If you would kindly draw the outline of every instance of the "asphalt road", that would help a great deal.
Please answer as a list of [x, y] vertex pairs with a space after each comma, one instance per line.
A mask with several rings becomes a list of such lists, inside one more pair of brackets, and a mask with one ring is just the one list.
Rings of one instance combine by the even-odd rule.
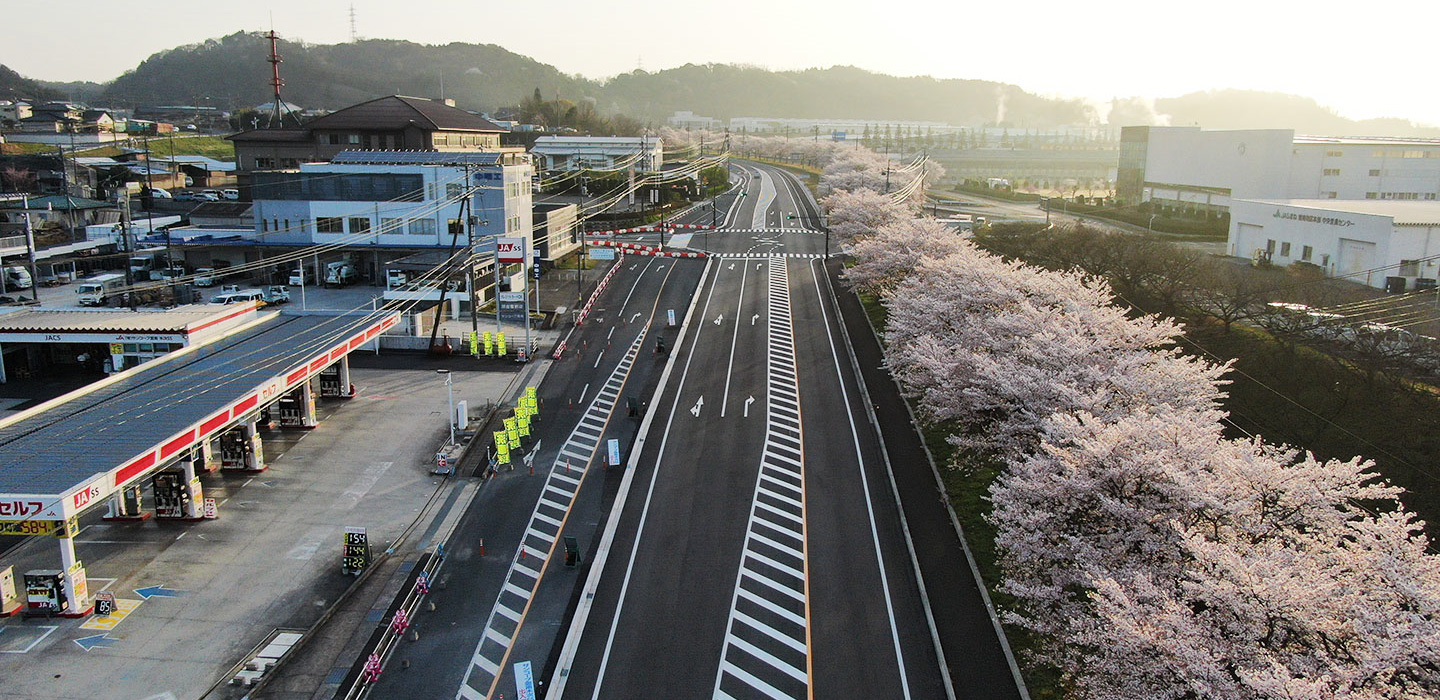
[[635, 486], [618, 523], [617, 535], [571, 667], [562, 666], [565, 697], [945, 697], [944, 682], [882, 459], [840, 337], [830, 292], [819, 268], [825, 237], [797, 226], [818, 219], [798, 184], [770, 168], [759, 168], [728, 217], [732, 230], [710, 235], [711, 258], [687, 336], [635, 475]]

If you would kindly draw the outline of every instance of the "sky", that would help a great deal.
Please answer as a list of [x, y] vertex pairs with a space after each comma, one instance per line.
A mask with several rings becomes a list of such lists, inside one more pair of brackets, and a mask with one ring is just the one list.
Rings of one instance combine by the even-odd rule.
[[242, 31], [276, 30], [283, 38], [322, 45], [350, 40], [352, 5], [357, 36], [442, 44], [453, 42], [496, 44], [573, 74], [600, 79], [641, 68], [653, 72], [690, 63], [743, 63], [777, 70], [850, 65], [881, 73], [1000, 81], [1043, 95], [1108, 101], [1114, 97], [1171, 97], [1195, 91], [1230, 88], [1283, 92], [1310, 97], [1348, 118], [1398, 117], [1440, 126], [1440, 91], [1433, 89], [1435, 27], [1440, 25], [1440, 3], [1405, 0], [1338, 1], [1225, 0], [1191, 3], [1127, 0], [1101, 2], [908, 0], [885, 3], [856, 0], [727, 0], [722, 3], [552, 0], [542, 3], [478, 3], [471, 0], [312, 0], [175, 3], [135, 12], [111, 0], [55, 0], [8, 4], [0, 61], [26, 77], [54, 81], [109, 81], [158, 51]]

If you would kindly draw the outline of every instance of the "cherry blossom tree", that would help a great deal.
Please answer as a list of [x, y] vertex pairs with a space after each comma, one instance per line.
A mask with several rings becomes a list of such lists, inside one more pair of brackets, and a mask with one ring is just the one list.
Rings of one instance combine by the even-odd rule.
[[[914, 271], [921, 262], [961, 252], [969, 247], [955, 232], [932, 219], [912, 218], [907, 217], [885, 223], [871, 236], [861, 238], [845, 246], [846, 251], [854, 257], [855, 263], [844, 271], [845, 280], [854, 288], [863, 292], [886, 296]], [[893, 203], [889, 208], [876, 207], [870, 211], [904, 211]], [[883, 196], [864, 190], [856, 194], [867, 199]]]
[[964, 429], [951, 440], [959, 446], [1004, 454], [1020, 453], [1034, 445], [1041, 421], [1053, 413], [1087, 410], [1103, 417], [1137, 407], [1162, 406], [1210, 409], [1220, 396], [1217, 383], [1224, 368], [1165, 349], [1180, 329], [1172, 321], [1151, 316], [1132, 318], [1111, 303], [1105, 282], [1072, 273], [1039, 270], [991, 256], [964, 242], [961, 252], [924, 262], [887, 296], [887, 364], [929, 419], [957, 421]]
[[860, 239], [873, 235], [883, 226], [914, 218], [916, 211], [884, 195], [869, 189], [854, 190], [836, 190], [821, 202], [828, 213], [828, 225], [831, 232], [842, 246], [848, 245]]

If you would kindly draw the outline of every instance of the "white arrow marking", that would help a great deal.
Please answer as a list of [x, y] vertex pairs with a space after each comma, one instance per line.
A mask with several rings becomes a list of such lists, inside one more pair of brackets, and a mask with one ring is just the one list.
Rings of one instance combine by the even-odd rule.
[[718, 316], [717, 317], [714, 322], [715, 325], [721, 325], [723, 318], [723, 314], [722, 314]]
[[756, 399], [752, 395], [747, 398], [744, 405], [744, 417], [748, 417], [748, 410], [750, 406]]
[[703, 403], [703, 395], [698, 398], [696, 404], [689, 410], [697, 419], [700, 414]]
[[638, 312], [634, 313], [629, 321], [629, 323], [633, 323], [639, 315], [642, 315]]
[[637, 263], [630, 268], [630, 270], [635, 270], [638, 265]]
[[734, 268], [734, 263], [730, 264], [728, 268], [729, 270], [733, 270]]
[[761, 268], [762, 264], [763, 263], [757, 263], [757, 270]]
[[755, 324], [758, 319], [758, 314], [754, 314], [752, 317], [752, 326], [756, 325]]

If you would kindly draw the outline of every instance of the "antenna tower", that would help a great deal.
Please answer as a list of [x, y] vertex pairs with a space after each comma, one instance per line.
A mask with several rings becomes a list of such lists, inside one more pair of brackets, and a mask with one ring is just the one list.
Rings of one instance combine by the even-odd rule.
[[358, 35], [356, 27], [356, 13], [354, 4], [352, 2], [349, 8], [350, 38], [352, 43], [358, 42]]
[[281, 88], [284, 83], [279, 74], [279, 64], [283, 61], [278, 53], [278, 36], [273, 29], [266, 35], [270, 42], [270, 53], [267, 60], [272, 66], [272, 77], [271, 82], [273, 89], [274, 103], [269, 125], [270, 128], [284, 128], [283, 115], [290, 111], [281, 98]]

